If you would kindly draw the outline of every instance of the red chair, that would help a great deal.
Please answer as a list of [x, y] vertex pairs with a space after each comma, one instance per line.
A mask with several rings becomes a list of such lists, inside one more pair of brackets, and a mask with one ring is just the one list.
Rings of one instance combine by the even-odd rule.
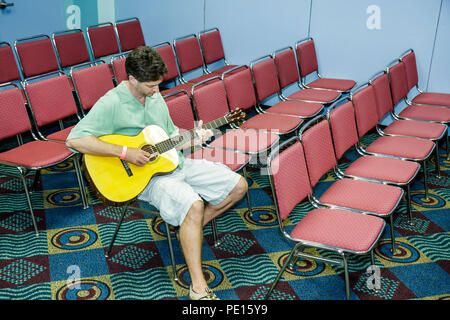
[[419, 88], [418, 81], [419, 81], [416, 60], [416, 56], [414, 50], [410, 49], [404, 53], [400, 56], [399, 60], [405, 63], [406, 72], [407, 78], [407, 85], [408, 91], [409, 93], [414, 86], [417, 90], [417, 94], [411, 100], [407, 98], [405, 99], [408, 104], [416, 105], [420, 105], [443, 106], [450, 107], [450, 93], [425, 92]]
[[71, 29], [73, 30], [68, 30], [57, 32], [52, 33], [52, 39], [60, 66], [64, 69], [75, 65], [87, 62], [91, 60], [90, 56], [83, 31], [80, 29]]
[[273, 97], [279, 98], [278, 95], [281, 89], [278, 80], [277, 71], [274, 59], [271, 55], [267, 55], [255, 60], [250, 63], [250, 67], [252, 74], [258, 102], [258, 108], [260, 112], [273, 113], [296, 116], [303, 118], [311, 118], [322, 112], [324, 106], [320, 103], [316, 103], [298, 100], [290, 100], [282, 101], [279, 99], [274, 105], [267, 109], [263, 109], [263, 105], [264, 101]]
[[176, 60], [172, 45], [168, 42], [165, 42], [152, 46], [155, 51], [160, 54], [166, 65], [167, 69], [167, 73], [163, 77], [163, 81], [160, 86], [161, 94], [166, 95], [175, 92], [179, 90], [184, 90], [190, 94], [192, 86], [192, 84], [188, 83], [182, 83], [181, 80]]
[[97, 59], [119, 53], [121, 52], [119, 44], [113, 23], [108, 22], [90, 26], [86, 29], [88, 37], [88, 41], [93, 54], [93, 59]]
[[428, 160], [436, 146], [434, 142], [425, 139], [400, 136], [381, 136], [367, 146], [363, 146], [360, 139], [365, 136], [368, 131], [374, 129], [378, 122], [377, 110], [375, 93], [373, 87], [365, 84], [350, 93], [350, 98], [354, 107], [359, 140], [358, 145], [358, 149], [364, 154], [392, 157], [406, 160], [415, 161], [422, 164], [424, 176], [425, 197], [428, 197], [427, 171], [425, 167], [426, 165], [425, 161]]
[[395, 256], [395, 240], [393, 219], [393, 215], [404, 193], [399, 187], [361, 180], [347, 179], [340, 179], [334, 182], [319, 196], [315, 191], [315, 187], [319, 181], [329, 170], [334, 169], [337, 165], [331, 132], [328, 122], [325, 117], [321, 115], [309, 121], [300, 131], [299, 135], [304, 151], [306, 164], [313, 192], [310, 198], [317, 206], [348, 210], [376, 216], [389, 219], [390, 223], [392, 246], [392, 252]]
[[181, 37], [174, 40], [173, 44], [176, 54], [176, 58], [177, 62], [180, 72], [180, 78], [183, 83], [197, 83], [212, 77], [216, 76], [216, 74], [209, 74], [206, 69], [204, 65], [203, 58], [198, 38], [195, 34], [191, 34], [186, 36]]
[[[317, 208], [310, 211], [291, 229], [285, 228], [284, 223], [296, 205], [312, 195], [312, 188], [309, 180], [303, 148], [297, 137], [292, 137], [270, 154], [268, 164], [271, 187], [282, 238], [290, 243], [294, 242], [294, 245], [278, 274], [268, 291], [265, 298], [269, 298], [271, 293], [279, 281], [286, 268], [294, 258], [300, 257], [338, 265], [344, 268], [345, 287], [346, 299], [350, 299], [350, 291], [348, 261], [348, 255], [364, 255], [370, 253], [372, 265], [375, 265], [373, 251], [385, 228], [385, 222], [380, 218], [366, 214], [362, 214], [348, 210], [329, 208]], [[312, 253], [304, 252], [303, 247], [315, 248], [336, 253], [339, 258], [327, 258]]]
[[219, 29], [217, 28], [211, 28], [213, 29], [204, 30], [200, 32], [198, 37], [200, 42], [203, 57], [206, 71], [209, 73], [214, 73], [219, 75], [228, 70], [232, 68], [236, 67], [236, 65], [230, 65], [227, 60], [226, 60], [222, 41]]
[[[348, 93], [357, 84], [354, 80], [330, 78], [321, 77], [319, 70], [314, 40], [311, 38], [306, 38], [297, 42], [295, 47], [296, 49], [297, 60], [300, 72], [300, 75], [303, 86], [307, 88], [318, 88], [338, 91], [342, 93]], [[312, 81], [308, 81], [306, 77], [312, 77], [313, 73], [317, 77]]]
[[21, 81], [22, 77], [21, 73], [19, 70], [14, 54], [13, 50], [8, 42], [0, 42], [0, 83], [3, 83], [17, 81]]
[[[395, 121], [388, 125], [382, 128], [379, 122], [377, 125], [377, 129], [381, 134], [414, 137], [428, 139], [437, 143], [441, 140], [446, 140], [446, 154], [449, 155], [448, 148], [449, 146], [447, 125], [441, 123], [413, 120], [396, 119], [394, 112], [394, 107], [387, 74], [384, 72], [374, 75], [369, 81], [369, 85], [373, 87], [375, 94], [379, 121], [387, 114], [392, 116]], [[436, 163], [439, 163], [438, 147], [436, 147]], [[440, 176], [438, 165], [437, 167], [438, 175]]]
[[[35, 128], [37, 139], [55, 141], [64, 143], [67, 137], [74, 125], [65, 128], [63, 120], [65, 120], [72, 116], [77, 116], [78, 120], [81, 118], [74, 99], [69, 79], [63, 72], [58, 71], [27, 79], [23, 82], [28, 104]], [[59, 130], [46, 135], [43, 131], [45, 127], [59, 122]]]
[[[224, 164], [232, 170], [236, 172], [242, 171], [243, 176], [247, 178], [246, 166], [249, 162], [250, 156], [244, 153], [220, 148], [215, 148], [210, 146], [206, 146], [189, 153], [184, 156], [194, 159], [205, 159], [214, 162], [218, 162]], [[174, 123], [181, 131], [192, 130], [195, 126], [195, 120], [190, 95], [185, 91], [181, 90], [164, 96], [166, 102], [172, 119]], [[219, 244], [215, 222], [213, 219], [214, 223], [212, 225], [216, 247]], [[252, 210], [249, 192], [247, 190], [247, 200], [250, 213]]]
[[118, 54], [112, 56], [110, 61], [110, 65], [112, 69], [114, 77], [115, 84], [119, 84], [123, 81], [128, 80], [127, 74], [126, 73], [125, 64], [126, 58], [129, 52], [126, 52]]
[[110, 68], [108, 64], [101, 60], [93, 62], [79, 65], [71, 68], [70, 73], [74, 86], [77, 98], [80, 103], [83, 116], [91, 109], [98, 99], [115, 86], [111, 77]]
[[394, 115], [400, 119], [418, 120], [433, 121], [448, 125], [450, 121], [450, 110], [448, 107], [440, 106], [432, 106], [416, 104], [406, 106], [406, 107], [399, 112], [395, 110], [401, 102], [407, 100], [408, 88], [408, 80], [406, 70], [406, 66], [404, 61], [394, 61], [393, 63], [389, 64], [386, 70], [389, 79], [394, 109]]
[[[18, 139], [19, 145], [6, 151], [0, 152], [0, 165], [17, 169], [17, 173], [13, 173], [11, 170], [1, 173], [9, 176], [20, 179], [24, 187], [25, 195], [32, 219], [32, 222], [37, 236], [39, 234], [29, 190], [25, 177], [32, 171], [38, 172], [42, 169], [54, 166], [71, 158], [74, 164], [80, 191], [83, 207], [87, 208], [88, 204], [80, 169], [79, 160], [79, 156], [72, 152], [62, 143], [40, 140], [34, 140], [23, 144], [22, 139]], [[0, 138], [1, 140], [21, 134], [31, 130], [31, 125], [24, 102], [20, 87], [15, 84], [8, 83], [1, 86], [0, 95], [0, 106], [1, 110], [0, 115]]]
[[[412, 181], [416, 178], [417, 174], [420, 169], [420, 165], [416, 162], [402, 160], [393, 158], [364, 155], [354, 161], [344, 170], [337, 165], [335, 168], [335, 172], [338, 177], [343, 178], [363, 179], [363, 180], [394, 185], [405, 188], [406, 192], [407, 213], [409, 217], [410, 223], [412, 223], [412, 213], [410, 187]], [[337, 162], [339, 162], [347, 151], [352, 147], [358, 145], [358, 135], [352, 102], [347, 97], [338, 101], [331, 106], [327, 112], [327, 116], [332, 134], [334, 148]]]
[[27, 78], [59, 70], [60, 68], [57, 59], [50, 37], [44, 34], [16, 40], [14, 44], [21, 70], [24, 78]]
[[140, 46], [144, 46], [146, 45], [140, 21], [136, 16], [132, 18], [122, 19], [115, 22], [114, 26], [116, 30], [119, 40], [122, 53], [123, 52], [130, 51]]
[[339, 91], [326, 90], [310, 89], [304, 88], [300, 81], [298, 70], [298, 66], [295, 55], [294, 49], [291, 47], [287, 47], [275, 51], [273, 55], [277, 71], [279, 81], [280, 89], [279, 95], [282, 100], [301, 100], [311, 102], [315, 102], [327, 105], [337, 100], [341, 95]]
[[[221, 148], [243, 152], [257, 157], [272, 147], [279, 140], [278, 136], [290, 134], [296, 131], [302, 123], [302, 120], [296, 117], [292, 117], [275, 114], [258, 114], [248, 119], [241, 124], [234, 130], [228, 130], [223, 134], [216, 137], [210, 144], [211, 146]], [[230, 111], [227, 98], [227, 92], [225, 89], [224, 83], [219, 76], [196, 84], [192, 88], [192, 98], [196, 119], [201, 120], [205, 123], [223, 116]], [[236, 71], [233, 78], [238, 80], [241, 73]], [[244, 69], [248, 71], [244, 75], [250, 76], [248, 69]], [[247, 94], [253, 92], [252, 88]], [[246, 110], [244, 105], [242, 111]]]

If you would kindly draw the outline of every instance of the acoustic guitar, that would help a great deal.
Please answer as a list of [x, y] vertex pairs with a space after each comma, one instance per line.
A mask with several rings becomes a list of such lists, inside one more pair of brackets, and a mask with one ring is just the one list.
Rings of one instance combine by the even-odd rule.
[[[193, 139], [196, 135], [195, 131], [197, 128], [185, 132], [179, 135], [169, 138], [166, 132], [160, 127], [156, 125], [149, 125], [142, 130], [137, 136], [116, 135], [116, 134], [97, 137], [102, 141], [123, 146], [124, 144], [129, 148], [140, 148], [150, 153], [150, 159], [148, 163], [143, 166], [138, 166], [120, 159], [119, 157], [105, 156], [98, 156], [85, 153], [83, 166], [88, 180], [91, 186], [102, 199], [115, 205], [131, 200], [138, 196], [144, 189], [147, 185], [153, 176], [170, 173], [178, 167], [179, 161], [178, 153], [175, 148]], [[245, 119], [246, 115], [242, 110], [238, 109], [229, 112], [223, 117], [203, 125], [202, 129], [211, 129], [220, 127], [224, 125]]]

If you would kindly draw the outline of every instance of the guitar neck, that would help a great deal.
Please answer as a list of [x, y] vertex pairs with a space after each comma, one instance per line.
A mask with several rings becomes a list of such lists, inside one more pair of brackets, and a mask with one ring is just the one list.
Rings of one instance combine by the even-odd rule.
[[[164, 153], [183, 144], [187, 141], [193, 140], [196, 136], [196, 131], [197, 127], [193, 129], [185, 132], [184, 133], [163, 141], [155, 144], [155, 146], [160, 154]], [[217, 128], [224, 125], [228, 123], [226, 116], [221, 118], [217, 119], [201, 126], [202, 129], [212, 129]]]

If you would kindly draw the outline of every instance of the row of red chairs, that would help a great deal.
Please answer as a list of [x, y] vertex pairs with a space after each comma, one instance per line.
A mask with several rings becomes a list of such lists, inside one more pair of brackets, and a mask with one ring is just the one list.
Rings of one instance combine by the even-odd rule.
[[[216, 138], [209, 144], [188, 156], [222, 162], [237, 171], [244, 168], [254, 158], [273, 151], [267, 160], [280, 227], [283, 235], [297, 243], [268, 293], [269, 296], [290, 259], [295, 255], [344, 265], [347, 299], [350, 294], [348, 279], [347, 254], [371, 254], [385, 227], [384, 218], [389, 219], [393, 252], [395, 253], [393, 215], [404, 193], [399, 187], [405, 187], [409, 219], [413, 221], [409, 187], [421, 166], [424, 173], [425, 193], [427, 188], [425, 163], [434, 152], [436, 156], [436, 168], [439, 175], [439, 158], [437, 142], [447, 138], [447, 157], [449, 107], [417, 104], [418, 100], [408, 100], [411, 82], [411, 71], [416, 67], [409, 64], [413, 50], [402, 56], [367, 83], [355, 89], [352, 81], [320, 78], [314, 81], [352, 85], [346, 90], [317, 88], [310, 85], [301, 70], [318, 70], [313, 41], [307, 39], [296, 44], [296, 48], [285, 48], [253, 61], [247, 66], [231, 66], [221, 73], [204, 73], [200, 79], [191, 83], [183, 76], [185, 81], [168, 91], [162, 91], [175, 124], [182, 129], [192, 129], [197, 119], [206, 123], [223, 116], [237, 108], [247, 111], [257, 109], [257, 114]], [[60, 71], [23, 81], [25, 101], [21, 92], [21, 84], [4, 84], [0, 94], [2, 113], [1, 139], [32, 130], [35, 140], [0, 154], [0, 163], [23, 171], [55, 165], [74, 155], [63, 144], [71, 128], [64, 128], [47, 135], [42, 132], [41, 127], [74, 114], [81, 118], [103, 94], [115, 86], [108, 65], [103, 60], [88, 66], [73, 66], [68, 77]], [[294, 228], [291, 233], [287, 233], [282, 222], [287, 218], [293, 207], [307, 197], [318, 208], [307, 214]], [[320, 198], [314, 194], [314, 187], [322, 176], [334, 167], [339, 178]], [[344, 153], [354, 144], [363, 155], [342, 172], [337, 165]], [[337, 251], [343, 260], [326, 259], [300, 251], [303, 246]], [[368, 146], [362, 145], [361, 140], [374, 127], [381, 136]], [[383, 129], [378, 123], [387, 112], [397, 119], [390, 125]], [[74, 161], [83, 201], [87, 201], [78, 161]], [[272, 96], [278, 96], [279, 101], [271, 106], [265, 106], [263, 101]], [[412, 104], [399, 113], [395, 109], [406, 100]], [[287, 90], [292, 83], [299, 88], [294, 95]], [[301, 48], [309, 48], [308, 59], [301, 59], [304, 53]], [[276, 147], [280, 136], [288, 138], [280, 147]], [[173, 50], [170, 44], [155, 49]], [[350, 96], [340, 99], [343, 92], [350, 90]], [[117, 84], [122, 70], [114, 72]], [[75, 91], [81, 110], [78, 107], [71, 90]], [[303, 63], [315, 60], [312, 67]], [[330, 95], [326, 101], [322, 100], [324, 94]], [[120, 70], [120, 63], [112, 67]], [[166, 56], [162, 55], [169, 67]]]

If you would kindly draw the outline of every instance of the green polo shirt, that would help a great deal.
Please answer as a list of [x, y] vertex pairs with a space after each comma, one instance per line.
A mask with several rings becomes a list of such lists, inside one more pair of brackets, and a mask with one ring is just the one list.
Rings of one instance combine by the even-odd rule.
[[[160, 93], [156, 93], [145, 99], [145, 107], [132, 95], [124, 81], [116, 87], [107, 92], [104, 96], [99, 99], [84, 118], [72, 129], [67, 139], [79, 138], [90, 135], [97, 137], [112, 134], [135, 136], [141, 132], [143, 128], [149, 125], [157, 125], [166, 131], [169, 137], [171, 137], [178, 134], [179, 130], [174, 124], [171, 118], [166, 104]], [[179, 167], [181, 168], [183, 164], [183, 157], [181, 152], [179, 152]]]

